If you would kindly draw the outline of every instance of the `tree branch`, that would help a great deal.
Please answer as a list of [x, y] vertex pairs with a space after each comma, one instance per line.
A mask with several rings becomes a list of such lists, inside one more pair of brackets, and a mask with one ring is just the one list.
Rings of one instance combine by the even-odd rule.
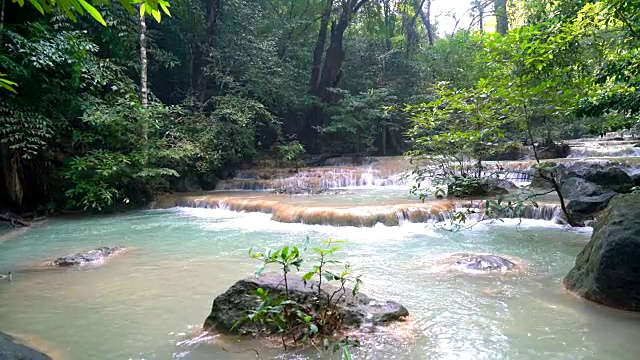
[[619, 9], [618, 10], [616, 7], [615, 12], [627, 26], [629, 30], [636, 38], [640, 38], [640, 33], [634, 29], [633, 25], [630, 22]]
[[369, 1], [370, 0], [359, 0], [352, 8], [352, 14], [355, 14], [363, 5]]

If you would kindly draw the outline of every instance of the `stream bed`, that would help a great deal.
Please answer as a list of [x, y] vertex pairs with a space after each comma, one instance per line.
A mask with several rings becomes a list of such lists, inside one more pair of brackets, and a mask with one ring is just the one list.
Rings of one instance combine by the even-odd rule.
[[[479, 225], [467, 231], [454, 233], [421, 224], [404, 223], [397, 227], [376, 226], [372, 228], [337, 227], [279, 223], [270, 220], [270, 214], [233, 212], [219, 209], [174, 208], [139, 212], [123, 215], [76, 219], [51, 219], [44, 226], [29, 230], [0, 244], [0, 273], [14, 270], [14, 283], [0, 282], [0, 330], [16, 334], [25, 334], [55, 346], [68, 359], [256, 359], [254, 351], [241, 352], [249, 348], [257, 349], [262, 358], [299, 359], [330, 358], [315, 351], [284, 353], [278, 348], [226, 338], [202, 343], [189, 340], [208, 314], [212, 300], [236, 281], [251, 274], [257, 263], [247, 257], [247, 250], [301, 243], [306, 236], [317, 242], [328, 236], [348, 240], [339, 256], [352, 264], [355, 274], [363, 274], [362, 292], [377, 298], [398, 301], [407, 307], [411, 315], [407, 325], [392, 334], [366, 337], [362, 348], [353, 352], [358, 359], [635, 359], [640, 351], [640, 318], [626, 313], [609, 310], [574, 298], [563, 290], [560, 283], [589, 237], [589, 232], [572, 230], [544, 221], [529, 220]], [[465, 275], [433, 271], [437, 259], [454, 252], [489, 253], [522, 260], [525, 270], [515, 275]], [[29, 265], [78, 251], [119, 244], [129, 247], [130, 251], [114, 258], [102, 267], [29, 271]]]

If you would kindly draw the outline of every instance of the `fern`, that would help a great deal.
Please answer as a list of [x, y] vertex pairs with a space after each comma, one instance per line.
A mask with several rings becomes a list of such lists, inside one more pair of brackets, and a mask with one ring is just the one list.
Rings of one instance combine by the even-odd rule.
[[15, 108], [9, 108], [8, 106], [0, 105], [0, 145], [3, 145], [17, 152], [24, 158], [28, 159], [36, 155], [37, 153], [46, 148], [47, 142], [53, 135], [52, 124], [50, 120], [37, 112]]

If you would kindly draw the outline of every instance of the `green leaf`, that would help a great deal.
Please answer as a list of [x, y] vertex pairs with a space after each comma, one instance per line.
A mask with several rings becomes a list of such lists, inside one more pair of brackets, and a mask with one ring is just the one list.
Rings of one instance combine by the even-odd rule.
[[83, 8], [95, 19], [101, 24], [104, 26], [108, 26], [107, 25], [102, 16], [95, 8], [84, 0], [78, 0], [78, 1]]
[[254, 274], [256, 278], [261, 276], [261, 275], [265, 269], [266, 265], [266, 263], [262, 262], [257, 269]]
[[17, 92], [14, 87], [15, 85], [17, 88], [17, 83], [1, 77], [5, 75], [5, 74], [0, 73], [0, 88], [2, 88], [14, 93], [17, 94]]
[[302, 281], [307, 281], [311, 280], [315, 273], [315, 270], [307, 272], [307, 273], [301, 277]]
[[349, 347], [344, 346], [342, 347], [343, 351], [343, 360], [352, 360], [352, 356], [348, 348]]
[[328, 271], [324, 271], [323, 274], [324, 277], [329, 281], [339, 280], [340, 278], [336, 275]]
[[166, 15], [171, 16], [171, 15], [168, 9], [169, 5], [169, 3], [160, 2], [159, 4], [161, 8]]
[[[43, 16], [45, 12], [43, 8], [39, 2], [37, 1], [39, 0], [29, 0], [30, 4], [31, 3]], [[22, 4], [21, 5], [22, 7]]]
[[120, 4], [128, 11], [132, 13], [133, 11], [133, 9], [132, 2], [128, 0], [120, 0]]
[[289, 254], [289, 246], [285, 246], [281, 251], [280, 256], [283, 260], [287, 259]]
[[161, 22], [161, 14], [159, 10], [155, 10], [154, 8], [151, 13], [155, 20], [159, 23]]

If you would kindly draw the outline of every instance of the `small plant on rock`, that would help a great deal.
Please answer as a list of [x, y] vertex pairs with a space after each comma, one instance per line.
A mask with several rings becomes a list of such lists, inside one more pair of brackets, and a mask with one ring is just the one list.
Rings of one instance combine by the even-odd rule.
[[[323, 240], [322, 246], [310, 248], [315, 255], [312, 266], [300, 279], [305, 287], [311, 287], [315, 296], [296, 296], [294, 291], [290, 288], [292, 271], [298, 271], [305, 261], [304, 257], [309, 245], [308, 237], [302, 247], [286, 246], [277, 250], [268, 250], [263, 253], [249, 251], [249, 256], [262, 262], [255, 273], [256, 277], [260, 276], [268, 264], [279, 264], [283, 278], [284, 296], [279, 296], [262, 288], [256, 289], [255, 294], [260, 300], [259, 306], [250, 310], [234, 325], [234, 329], [247, 321], [266, 325], [268, 334], [278, 334], [285, 350], [291, 342], [295, 346], [311, 345], [319, 349], [323, 347], [325, 351], [342, 352], [343, 359], [351, 359], [350, 348], [359, 346], [358, 340], [345, 338], [335, 342], [335, 336], [345, 328], [344, 319], [344, 312], [340, 310], [340, 305], [346, 296], [356, 296], [362, 282], [360, 278], [351, 276], [350, 265], [330, 258], [341, 248], [337, 244], [345, 242], [332, 239]], [[349, 282], [355, 284], [351, 290], [346, 287]], [[334, 271], [336, 264], [342, 270]], [[327, 286], [333, 282], [337, 286]]]

